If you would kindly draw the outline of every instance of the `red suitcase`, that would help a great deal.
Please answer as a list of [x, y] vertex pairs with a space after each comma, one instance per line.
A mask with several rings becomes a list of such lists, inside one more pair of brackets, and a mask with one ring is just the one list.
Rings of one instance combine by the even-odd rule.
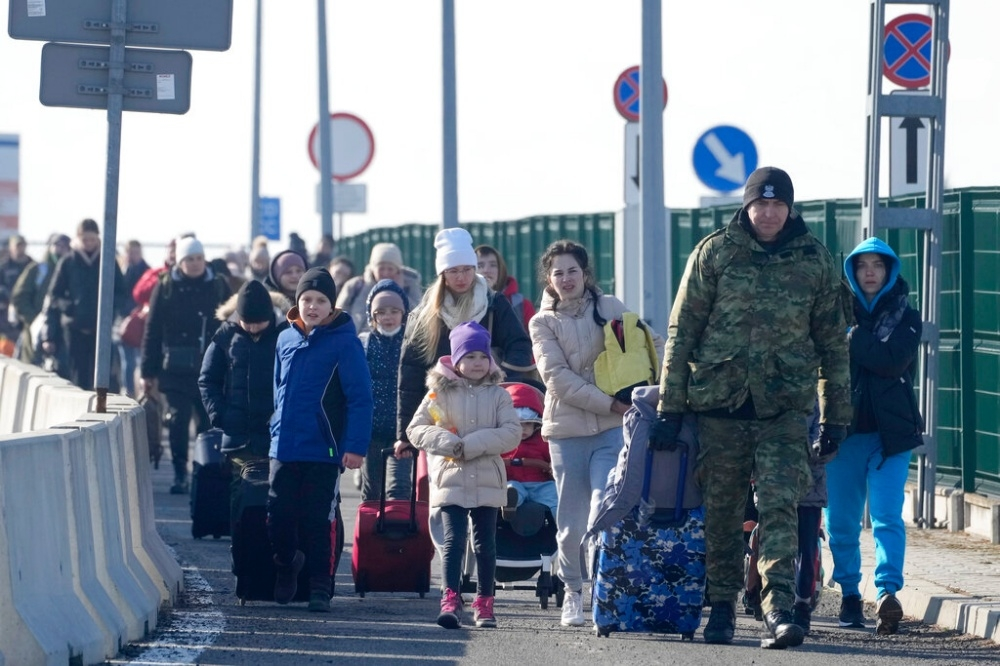
[[356, 519], [352, 555], [352, 570], [356, 592], [362, 597], [368, 592], [417, 592], [422, 599], [430, 588], [431, 562], [436, 551], [430, 538], [428, 520], [429, 506], [426, 501], [417, 501], [417, 465], [412, 465], [413, 473], [411, 498], [407, 500], [385, 500], [386, 461], [393, 452], [391, 447], [382, 450], [383, 474], [379, 500], [364, 501], [359, 505]]

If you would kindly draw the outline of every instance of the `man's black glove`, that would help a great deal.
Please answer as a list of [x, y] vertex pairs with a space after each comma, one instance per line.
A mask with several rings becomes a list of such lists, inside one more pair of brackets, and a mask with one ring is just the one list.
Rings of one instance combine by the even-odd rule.
[[825, 463], [833, 459], [837, 454], [841, 442], [846, 438], [847, 432], [846, 426], [840, 425], [828, 424], [824, 423], [819, 425], [819, 437], [812, 445], [814, 455], [818, 457], [819, 461]]
[[652, 425], [650, 429], [650, 446], [655, 450], [672, 450], [676, 449], [677, 441], [682, 425], [683, 417], [683, 413], [658, 412], [656, 421]]

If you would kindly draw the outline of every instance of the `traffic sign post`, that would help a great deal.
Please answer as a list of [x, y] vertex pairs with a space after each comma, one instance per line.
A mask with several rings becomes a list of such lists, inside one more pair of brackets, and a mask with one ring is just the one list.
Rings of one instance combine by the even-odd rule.
[[640, 139], [639, 124], [635, 122], [630, 122], [625, 124], [624, 141], [624, 199], [626, 206], [639, 205], [641, 201], [640, 178]]
[[722, 193], [726, 193], [736, 190], [744, 185], [749, 174], [757, 168], [757, 151], [753, 140], [742, 130], [732, 126], [723, 125], [711, 128], [701, 135], [695, 144], [693, 152], [693, 165], [697, 176], [707, 186]]
[[[616, 110], [629, 122], [638, 122], [640, 114], [640, 66], [634, 66], [627, 69], [620, 74], [614, 85], [613, 92], [613, 97]], [[663, 81], [663, 108], [667, 105], [668, 94], [666, 82]]]
[[66, 44], [51, 43], [43, 47], [40, 101], [48, 105], [107, 109], [108, 129], [104, 224], [99, 277], [94, 384], [97, 395], [96, 412], [106, 412], [110, 370], [120, 161], [122, 112], [126, 110], [185, 113], [189, 105], [191, 69], [189, 53], [125, 49], [127, 45], [218, 50], [228, 50], [231, 40], [232, 0], [172, 0], [168, 2], [137, 2], [130, 8], [128, 0], [12, 0], [9, 4], [8, 32], [11, 38], [104, 45], [96, 48]]
[[[362, 119], [350, 113], [338, 112], [330, 115], [331, 145], [333, 157], [332, 179], [338, 182], [349, 180], [361, 174], [371, 163], [374, 153], [374, 139], [372, 131]], [[318, 122], [309, 134], [308, 151], [312, 162], [319, 170], [320, 135]]]

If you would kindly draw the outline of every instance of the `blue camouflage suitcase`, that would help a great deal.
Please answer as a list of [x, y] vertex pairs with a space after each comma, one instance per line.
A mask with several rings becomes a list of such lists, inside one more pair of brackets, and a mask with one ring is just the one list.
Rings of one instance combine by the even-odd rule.
[[595, 558], [593, 594], [593, 619], [598, 636], [608, 636], [612, 631], [677, 633], [691, 640], [700, 624], [706, 583], [705, 556], [705, 528], [703, 507], [683, 509], [688, 462], [688, 447], [681, 443], [675, 508], [656, 508], [649, 502], [654, 450], [647, 445], [640, 503], [609, 528], [599, 532]]

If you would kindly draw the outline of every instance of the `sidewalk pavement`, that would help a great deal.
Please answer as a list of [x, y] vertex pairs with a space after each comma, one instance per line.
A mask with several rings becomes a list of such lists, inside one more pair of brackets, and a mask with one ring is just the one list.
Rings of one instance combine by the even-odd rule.
[[[909, 525], [907, 529], [906, 559], [904, 570], [904, 587], [897, 594], [906, 615], [927, 623], [1000, 642], [1000, 546], [975, 535], [938, 529], [928, 530]], [[862, 575], [861, 592], [866, 601], [874, 603], [878, 597], [874, 582], [875, 552], [871, 529], [862, 531], [861, 543], [862, 559]], [[824, 541], [824, 569], [828, 581], [832, 573], [832, 556]]]

